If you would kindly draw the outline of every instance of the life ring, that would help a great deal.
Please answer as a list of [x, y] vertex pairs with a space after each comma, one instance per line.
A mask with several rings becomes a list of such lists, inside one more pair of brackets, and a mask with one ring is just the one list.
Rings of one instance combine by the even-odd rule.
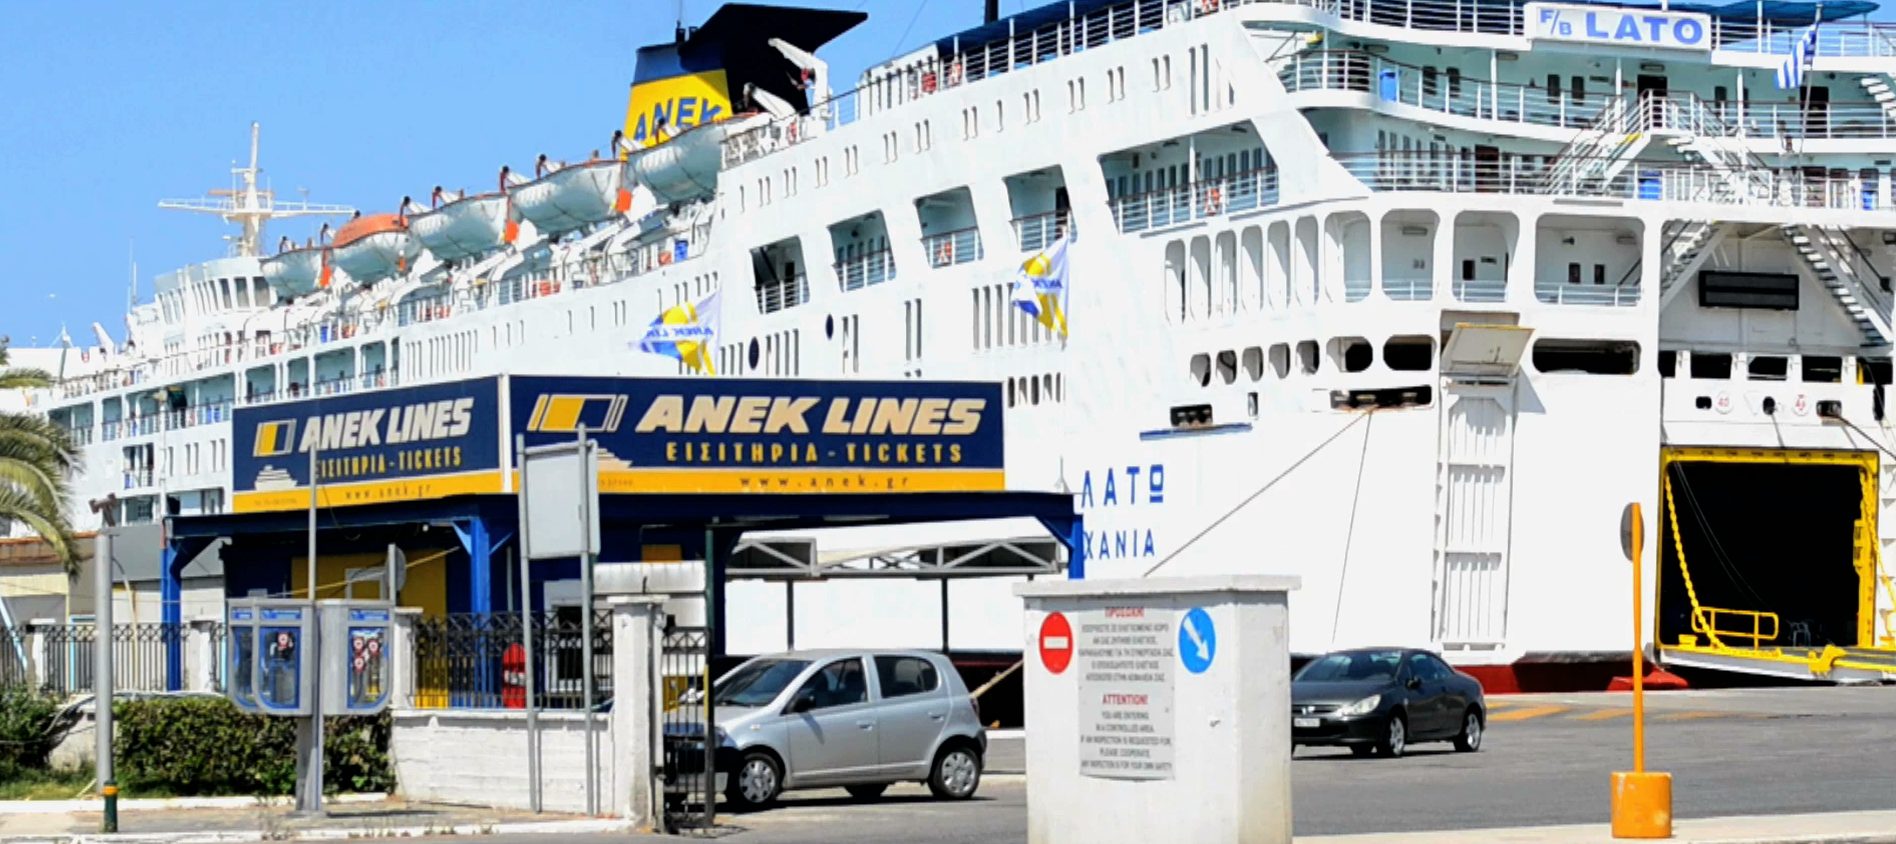
[[954, 264], [954, 245], [952, 240], [943, 240], [937, 245], [935, 257], [935, 266], [948, 266]]
[[1205, 212], [1208, 216], [1222, 213], [1222, 192], [1220, 187], [1213, 186], [1208, 189], [1205, 207]]
[[923, 73], [922, 78], [921, 86], [923, 94], [932, 94], [936, 92], [937, 88], [937, 76], [936, 72], [931, 70]]
[[1211, 14], [1219, 11], [1220, 4], [1219, 0], [1199, 0], [1198, 5], [1198, 10], [1200, 14]]
[[789, 143], [794, 144], [798, 142], [800, 121], [793, 117], [788, 123], [786, 129], [786, 136]]
[[962, 80], [962, 60], [958, 57], [947, 64], [946, 79], [946, 86], [951, 87], [958, 86]]

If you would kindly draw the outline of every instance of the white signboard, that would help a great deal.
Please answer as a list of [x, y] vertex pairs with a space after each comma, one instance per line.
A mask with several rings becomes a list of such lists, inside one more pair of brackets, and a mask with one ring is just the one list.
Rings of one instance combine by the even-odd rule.
[[535, 447], [524, 451], [520, 496], [522, 513], [521, 537], [525, 557], [529, 560], [568, 557], [599, 553], [600, 539], [597, 446], [590, 440], [582, 444], [578, 442]]
[[1133, 607], [1074, 612], [1078, 696], [1079, 766], [1082, 775], [1104, 778], [1152, 780], [1173, 778], [1175, 722], [1173, 701], [1177, 635], [1175, 611]]
[[1706, 14], [1554, 3], [1527, 3], [1524, 10], [1527, 36], [1535, 40], [1690, 50], [1712, 50], [1710, 17]]

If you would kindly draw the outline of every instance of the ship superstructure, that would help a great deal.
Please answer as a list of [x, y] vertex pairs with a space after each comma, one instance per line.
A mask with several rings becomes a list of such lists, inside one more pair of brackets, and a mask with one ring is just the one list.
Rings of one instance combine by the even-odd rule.
[[[97, 374], [68, 378], [47, 404], [87, 447], [81, 500], [115, 492], [128, 522], [226, 507], [232, 406], [513, 371], [637, 375], [697, 371], [635, 347], [661, 312], [720, 293], [715, 376], [973, 378], [1006, 383], [1009, 486], [1073, 491], [1086, 517], [1085, 576], [1270, 572], [1302, 576], [1292, 604], [1294, 650], [1372, 643], [1428, 644], [1467, 666], [1624, 656], [1632, 576], [1616, 535], [1623, 506], [1642, 501], [1651, 520], [1650, 623], [1670, 661], [1833, 679], [1896, 672], [1883, 505], [1896, 495], [1884, 401], [1892, 337], [1889, 277], [1896, 268], [1896, 26], [1869, 22], [1870, 3], [1631, 6], [1423, 0], [1071, 0], [990, 21], [863, 72], [853, 89], [835, 93], [819, 50], [862, 15], [732, 4], [674, 42], [642, 49], [625, 126], [586, 157], [500, 172], [490, 189], [427, 192], [264, 255], [254, 189], [223, 212], [244, 224], [238, 255], [164, 276]], [[810, 644], [929, 640], [933, 588], [880, 583], [810, 588], [798, 612], [844, 619]], [[994, 583], [969, 587], [956, 627], [970, 647], [1020, 650], [1014, 600]], [[1014, 291], [1024, 263], [1056, 248], [1067, 260], [1066, 333], [1029, 316]], [[774, 631], [733, 629], [733, 649], [781, 646]], [[771, 597], [733, 586], [733, 623]]]

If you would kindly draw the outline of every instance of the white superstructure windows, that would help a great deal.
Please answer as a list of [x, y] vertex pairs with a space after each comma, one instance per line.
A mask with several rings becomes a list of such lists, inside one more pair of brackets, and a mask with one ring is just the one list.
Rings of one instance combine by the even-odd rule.
[[895, 277], [896, 272], [886, 221], [878, 211], [832, 225], [828, 228], [834, 257], [833, 267], [841, 290], [852, 291], [880, 284]]
[[919, 298], [904, 300], [904, 330], [905, 334], [904, 361], [910, 363], [920, 362], [922, 356], [923, 328], [922, 318], [923, 302]]
[[1035, 89], [1022, 94], [1023, 111], [1023, 122], [1029, 124], [1037, 122], [1041, 119], [1040, 102], [1040, 91]]
[[860, 164], [859, 148], [855, 145], [851, 145], [844, 150], [845, 171], [846, 175], [854, 175], [859, 172]]
[[962, 108], [961, 113], [963, 124], [963, 140], [974, 140], [979, 134], [979, 115], [980, 109], [977, 105]]
[[1066, 84], [1068, 96], [1068, 113], [1073, 113], [1085, 109], [1086, 98], [1085, 81], [1084, 77], [1068, 80]]
[[1126, 97], [1125, 80], [1125, 71], [1124, 66], [1108, 69], [1106, 73], [1107, 87], [1107, 102], [1115, 102], [1122, 100]]
[[993, 107], [993, 121], [994, 129], [997, 133], [1003, 131], [1005, 127], [1004, 116], [1004, 101], [1000, 99], [995, 99]]
[[889, 131], [882, 135], [884, 151], [884, 163], [891, 163], [897, 160], [899, 153], [899, 133], [895, 131]]
[[924, 152], [932, 148], [932, 122], [927, 119], [914, 123], [914, 150], [918, 153]]

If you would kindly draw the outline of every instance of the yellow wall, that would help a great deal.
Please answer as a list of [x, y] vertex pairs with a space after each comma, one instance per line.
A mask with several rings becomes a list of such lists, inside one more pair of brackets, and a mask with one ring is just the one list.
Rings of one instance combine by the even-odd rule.
[[[408, 558], [407, 579], [398, 600], [399, 605], [421, 609], [424, 616], [439, 617], [447, 613], [446, 548], [403, 549]], [[318, 553], [317, 598], [324, 599], [345, 597], [344, 586], [347, 570], [381, 566], [385, 560], [384, 554], [325, 555]], [[307, 557], [291, 558], [291, 597], [303, 597], [307, 582]], [[379, 583], [357, 583], [353, 594], [358, 599], [381, 599]]]

